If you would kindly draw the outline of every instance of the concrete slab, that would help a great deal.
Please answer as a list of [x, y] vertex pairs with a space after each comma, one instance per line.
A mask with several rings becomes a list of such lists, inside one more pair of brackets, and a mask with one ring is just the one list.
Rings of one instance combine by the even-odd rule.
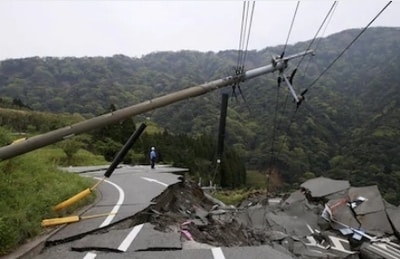
[[324, 196], [324, 198], [328, 200], [339, 199], [346, 197], [347, 199], [348, 195], [348, 189], [347, 189], [334, 193]]
[[281, 208], [285, 209], [286, 208], [292, 204], [302, 202], [306, 200], [306, 199], [303, 193], [299, 190], [296, 191], [290, 194], [290, 196], [282, 202], [281, 207]]
[[361, 215], [370, 213], [374, 212], [383, 211], [385, 208], [380, 192], [377, 186], [373, 185], [374, 186], [358, 187], [353, 187], [349, 189], [348, 195], [351, 202], [356, 200], [360, 197], [366, 198], [368, 200], [366, 200], [353, 209], [354, 211], [357, 215]]
[[266, 214], [268, 210], [266, 207], [258, 206], [254, 206], [256, 207], [251, 207], [246, 210], [245, 210], [238, 212], [237, 217], [238, 221], [242, 224], [247, 227], [250, 227], [256, 229], [262, 229], [266, 227]]
[[[332, 213], [333, 219], [346, 225], [357, 229], [360, 227], [360, 224], [354, 216], [354, 215], [351, 209], [347, 204], [347, 199], [341, 198], [343, 199], [340, 199], [330, 200], [327, 204], [329, 208], [330, 208]], [[344, 228], [342, 227], [344, 226], [334, 224], [331, 225], [336, 229]]]
[[317, 177], [319, 178], [315, 178], [308, 180], [302, 184], [301, 183], [301, 187], [307, 189], [311, 192], [311, 196], [315, 198], [320, 198], [328, 195], [331, 194], [345, 190], [351, 187], [349, 181], [345, 180], [334, 180], [329, 178], [321, 177]]
[[377, 211], [379, 212], [370, 213], [362, 215], [357, 215], [357, 218], [361, 224], [361, 228], [364, 229], [368, 233], [374, 235], [381, 236], [379, 235], [389, 234], [389, 235], [394, 233], [393, 229], [389, 221], [385, 211]]
[[[275, 231], [279, 231], [287, 234], [299, 237], [303, 237], [309, 235], [310, 233], [309, 225], [312, 229], [318, 229], [317, 222], [311, 220], [309, 222], [305, 219], [301, 217], [297, 216], [290, 216], [283, 212], [277, 213], [273, 213], [269, 212], [266, 216], [267, 221], [267, 225], [271, 227], [271, 229]], [[311, 226], [308, 224], [309, 223], [311, 224]]]
[[396, 208], [395, 207], [389, 208], [386, 209], [387, 214], [389, 219], [398, 235], [400, 234], [400, 206]]

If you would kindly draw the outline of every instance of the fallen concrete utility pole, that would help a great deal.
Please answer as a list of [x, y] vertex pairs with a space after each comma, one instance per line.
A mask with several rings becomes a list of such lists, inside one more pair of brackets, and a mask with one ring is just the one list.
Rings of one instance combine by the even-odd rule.
[[241, 74], [227, 77], [185, 89], [159, 97], [103, 115], [96, 117], [68, 126], [23, 140], [0, 148], [0, 161], [8, 159], [40, 148], [88, 131], [100, 128], [134, 116], [190, 98], [199, 96], [224, 87], [236, 84], [261, 75], [278, 71], [281, 73], [287, 68], [289, 60], [309, 54], [313, 53], [311, 49], [310, 50], [282, 58], [276, 57], [272, 59], [271, 63], [272, 64], [246, 71]]

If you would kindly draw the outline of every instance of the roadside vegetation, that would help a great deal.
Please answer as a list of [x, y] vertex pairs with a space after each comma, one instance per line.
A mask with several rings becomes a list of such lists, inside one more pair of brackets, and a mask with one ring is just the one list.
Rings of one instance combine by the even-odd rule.
[[43, 148], [36, 151], [37, 156], [42, 158], [45, 163], [52, 164], [55, 166], [59, 166], [64, 167], [72, 166], [105, 165], [110, 164], [104, 158], [104, 157], [100, 155], [96, 155], [84, 149], [80, 149], [75, 152], [69, 157], [62, 148], [56, 147], [50, 147], [48, 148]]
[[[47, 231], [40, 226], [43, 219], [57, 217], [58, 215], [52, 211], [52, 207], [81, 191], [93, 185], [93, 180], [59, 170], [55, 161], [62, 161], [66, 158], [61, 149], [51, 148], [45, 148], [12, 159], [0, 162], [0, 173], [1, 177], [0, 186], [0, 255], [7, 254], [26, 241], [39, 235]], [[92, 163], [97, 164], [106, 163], [104, 159], [102, 161], [96, 156], [91, 155], [86, 151], [78, 151], [79, 156], [76, 156], [78, 163], [83, 156], [86, 159], [84, 164]], [[63, 214], [68, 215], [72, 213], [78, 208], [93, 201], [96, 196], [92, 195], [64, 211]], [[0, 129], [0, 141], [2, 146], [13, 138], [3, 129]]]
[[[60, 216], [52, 211], [52, 207], [93, 185], [93, 180], [61, 171], [58, 167], [101, 165], [109, 164], [129, 137], [135, 131], [136, 126], [133, 120], [127, 120], [88, 133], [77, 136], [5, 161], [0, 162], [0, 174], [3, 178], [0, 182], [0, 255], [7, 254], [28, 240], [46, 232], [41, 226], [41, 220]], [[164, 163], [179, 167], [189, 168], [190, 173], [189, 179], [196, 179], [200, 176], [208, 182], [209, 173], [214, 167], [212, 163], [216, 148], [211, 137], [204, 135], [193, 137], [184, 134], [174, 135], [163, 129], [153, 122], [148, 121], [146, 130], [124, 159], [123, 163], [136, 164], [147, 164], [147, 153], [149, 148], [155, 144], [159, 153], [159, 163]], [[0, 121], [6, 122], [7, 128], [0, 127], [0, 146], [5, 146], [17, 140], [22, 141], [27, 138], [78, 122], [82, 119], [75, 114], [70, 117], [66, 114], [59, 116], [49, 113], [39, 113], [28, 110], [20, 111], [14, 109], [4, 108], [0, 110]], [[233, 177], [236, 175], [245, 175], [244, 165], [237, 156], [233, 150], [227, 147], [225, 160], [227, 161], [221, 169], [227, 172], [225, 182], [231, 188], [244, 186], [245, 180]], [[61, 216], [70, 215], [79, 208], [93, 201], [96, 196], [93, 195], [63, 212]]]
[[254, 170], [248, 170], [246, 173], [246, 183], [245, 187], [227, 190], [228, 189], [222, 190], [218, 190], [211, 192], [212, 196], [221, 201], [227, 205], [232, 205], [237, 206], [243, 201], [247, 199], [251, 196], [255, 194], [266, 194], [267, 190], [267, 186], [265, 176], [264, 174], [258, 171]]
[[[397, 28], [369, 28], [326, 74], [321, 78], [296, 112], [287, 88], [283, 87], [277, 92], [277, 74], [272, 74], [255, 78], [243, 84], [242, 92], [247, 102], [241, 102], [240, 93], [232, 90], [227, 114], [225, 142], [227, 158], [230, 166], [226, 166], [226, 172], [235, 172], [223, 181], [212, 181], [228, 188], [241, 188], [246, 185], [245, 170], [269, 171], [274, 170], [280, 193], [295, 188], [311, 175], [349, 180], [354, 186], [378, 185], [386, 200], [395, 205], [400, 205], [400, 161], [397, 157], [400, 152], [400, 131], [398, 119], [400, 115], [399, 91], [400, 71], [398, 49], [400, 43]], [[35, 57], [0, 61], [0, 114], [0, 124], [9, 128], [15, 133], [43, 133], [78, 121], [132, 105], [183, 89], [232, 74], [237, 61], [237, 50], [204, 53], [196, 51], [156, 52], [139, 58], [117, 55], [110, 57]], [[147, 151], [153, 144], [162, 155], [163, 162], [188, 167], [195, 177], [207, 184], [207, 174], [215, 169], [215, 148], [207, 142], [187, 145], [187, 139], [208, 137], [215, 143], [218, 131], [220, 91], [187, 100], [136, 116], [135, 123], [145, 122], [148, 126], [131, 154], [126, 157], [126, 163], [147, 163]], [[302, 76], [296, 75], [295, 84], [299, 91], [306, 89], [324, 70], [349, 42], [360, 33], [360, 29], [351, 29], [320, 39], [317, 57], [309, 62]], [[131, 119], [90, 134], [90, 138], [78, 142], [85, 145], [81, 147], [93, 153], [104, 155], [109, 162], [133, 131]], [[265, 65], [272, 55], [282, 54], [282, 45], [248, 52], [246, 70]], [[299, 53], [309, 46], [309, 41], [287, 46], [287, 53]], [[74, 114], [71, 118], [58, 119], [67, 114]]]
[[[321, 176], [348, 180], [355, 186], [378, 185], [385, 199], [396, 206], [400, 204], [400, 135], [399, 123], [400, 109], [398, 86], [400, 82], [397, 49], [399, 39], [394, 28], [372, 28], [341, 59], [342, 65], [334, 67], [307, 96], [307, 100], [294, 117], [292, 111], [285, 112], [286, 101], [277, 99], [270, 89], [276, 89], [276, 77], [255, 78], [246, 89], [247, 102], [231, 102], [228, 112], [224, 154], [220, 174], [216, 174], [216, 145], [219, 111], [219, 94], [195, 98], [135, 117], [136, 122], [130, 119], [89, 132], [22, 156], [0, 163], [0, 255], [41, 232], [40, 219], [52, 216], [52, 206], [91, 185], [90, 181], [79, 176], [60, 172], [57, 166], [98, 165], [109, 163], [135, 129], [140, 120], [149, 125], [122, 163], [137, 164], [148, 164], [148, 150], [154, 145], [159, 153], [159, 163], [188, 168], [190, 172], [189, 178], [207, 184], [211, 181], [225, 188], [215, 196], [228, 204], [237, 204], [252, 191], [266, 190], [265, 172], [270, 172], [269, 185], [271, 192], [283, 192], [299, 186], [306, 179]], [[118, 55], [112, 57], [78, 58], [39, 58], [11, 59], [0, 62], [0, 147], [15, 140], [47, 132], [102, 114], [215, 78], [224, 77], [237, 61], [236, 51], [208, 52], [181, 51], [152, 53], [139, 59]], [[323, 39], [318, 60], [307, 69], [309, 73], [302, 79], [298, 78], [296, 84], [305, 86], [328, 65], [340, 46], [347, 46], [349, 37], [357, 34], [358, 30], [348, 30]], [[249, 52], [249, 62], [255, 66], [266, 64], [265, 58], [283, 51], [278, 47]], [[304, 42], [289, 47], [290, 52], [301, 52], [308, 43]], [[274, 122], [274, 117], [279, 118], [280, 128]]]

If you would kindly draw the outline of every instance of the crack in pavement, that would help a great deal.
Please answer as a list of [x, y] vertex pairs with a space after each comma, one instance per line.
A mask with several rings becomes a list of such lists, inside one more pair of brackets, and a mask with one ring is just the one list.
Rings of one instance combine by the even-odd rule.
[[86, 247], [78, 247], [80, 248], [75, 247], [71, 247], [71, 248], [72, 251], [81, 252], [98, 251], [101, 252], [110, 252], [117, 253], [121, 253], [125, 252], [117, 249], [111, 248], [100, 247], [94, 246], [88, 246]]
[[[255, 197], [255, 201], [245, 207], [233, 208], [221, 204], [217, 205], [207, 197], [203, 191], [196, 183], [186, 181], [171, 185], [159, 195], [152, 200], [152, 204], [136, 214], [121, 220], [103, 228], [58, 241], [63, 243], [75, 240], [77, 244], [72, 244], [74, 251], [87, 251], [92, 250], [122, 253], [120, 247], [106, 246], [90, 245], [93, 238], [102, 238], [101, 234], [111, 234], [113, 238], [125, 236], [137, 225], [144, 224], [144, 228], [133, 242], [126, 245], [123, 250], [127, 252], [142, 251], [185, 251], [185, 244], [190, 236], [199, 246], [209, 245], [208, 251], [215, 251], [214, 258], [226, 258], [220, 257], [221, 248], [265, 246], [271, 253], [283, 253], [287, 255], [319, 258], [323, 255], [337, 256], [339, 258], [344, 258], [350, 254], [355, 258], [359, 258], [360, 248], [353, 248], [351, 238], [338, 234], [328, 222], [324, 221], [321, 215], [326, 201], [325, 197], [312, 197], [312, 192], [310, 200], [304, 198], [302, 192], [294, 193], [280, 204], [266, 205], [262, 202], [265, 197]], [[315, 183], [322, 191], [320, 181], [316, 181], [308, 186], [312, 191]], [[355, 189], [359, 191], [364, 191], [368, 193], [369, 189]], [[339, 212], [337, 205], [332, 211]], [[182, 235], [183, 232], [191, 234]], [[340, 185], [337, 189], [342, 190]], [[87, 240], [82, 239], [87, 236]]]

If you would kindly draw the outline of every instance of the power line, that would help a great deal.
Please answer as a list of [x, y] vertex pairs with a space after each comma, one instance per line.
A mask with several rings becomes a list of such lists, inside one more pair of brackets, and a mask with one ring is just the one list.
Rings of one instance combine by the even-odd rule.
[[237, 66], [237, 70], [240, 66], [240, 63], [242, 58], [243, 38], [245, 37], [242, 35], [246, 34], [244, 32], [245, 14], [246, 7], [246, 3], [244, 0], [243, 4], [242, 13], [242, 18], [240, 32], [239, 44], [238, 55]]
[[[270, 157], [269, 166], [273, 165], [272, 164], [273, 159], [274, 155], [274, 146], [276, 135], [277, 127], [280, 123], [281, 122], [277, 122], [277, 119], [279, 107], [279, 90], [282, 79], [279, 75], [278, 79], [276, 102], [274, 115], [273, 128], [272, 139], [270, 153]], [[289, 30], [284, 48], [281, 55], [281, 59], [284, 56], [286, 49], [293, 27], [297, 13], [299, 7], [300, 1], [298, 1], [294, 12]], [[286, 108], [286, 103], [288, 102], [285, 102], [284, 111]]]
[[276, 102], [274, 114], [273, 128], [272, 137], [272, 141], [270, 151], [270, 161], [269, 163], [271, 166], [273, 158], [274, 154], [274, 146], [276, 131], [277, 118], [278, 112], [279, 102], [279, 91], [280, 87], [278, 84], [276, 98]]
[[[247, 54], [248, 45], [250, 36], [251, 29], [255, 6], [255, 1], [253, 1], [252, 9], [249, 17], [250, 1], [243, 1], [242, 19], [240, 36], [239, 45], [238, 58], [235, 73], [237, 77], [237, 81], [232, 85], [232, 96], [237, 97], [235, 91], [237, 86], [239, 93], [242, 97], [246, 105], [251, 113], [250, 107], [247, 102], [241, 90], [240, 85], [240, 81], [242, 80], [244, 73], [244, 65], [246, 60]], [[244, 46], [246, 48], [243, 50]]]
[[[330, 15], [335, 8], [334, 7], [336, 6], [337, 2], [336, 0], [332, 5], [324, 19], [314, 36], [314, 37], [308, 46], [306, 50], [306, 51], [310, 50], [310, 49], [312, 45], [316, 39], [319, 33], [323, 26], [326, 22], [330, 16]], [[296, 67], [296, 69], [298, 68], [304, 59], [305, 56], [303, 56], [299, 61]]]
[[[270, 184], [270, 179], [272, 171], [272, 166], [274, 158], [274, 151], [275, 153], [274, 146], [275, 144], [277, 131], [281, 122], [281, 120], [278, 121], [277, 116], [278, 118], [279, 102], [279, 91], [282, 80], [281, 76], [279, 75], [277, 83], [278, 83], [277, 88], [276, 102], [274, 116], [272, 138], [270, 152], [269, 168], [267, 180], [267, 196], [268, 196]], [[297, 13], [300, 3], [300, 1], [298, 1], [292, 19], [285, 44], [280, 58], [283, 58], [285, 53], [288, 42], [291, 34]], [[283, 113], [286, 109], [288, 96], [287, 94], [283, 109]]]
[[369, 27], [383, 12], [392, 2], [393, 1], [389, 1], [385, 6], [362, 30], [346, 47], [327, 67], [314, 81], [310, 84], [309, 89], [328, 71], [341, 56], [345, 53], [360, 36], [366, 31]]
[[[335, 4], [333, 9], [332, 7], [332, 11], [329, 16], [327, 23], [326, 23], [323, 31], [320, 38], [317, 41], [314, 48], [315, 53], [321, 41], [323, 36], [324, 36], [327, 28], [330, 23], [334, 13], [338, 5], [336, 4]], [[308, 62], [307, 62], [303, 72], [303, 78], [306, 74], [306, 72], [309, 66], [310, 62], [313, 57], [312, 55], [311, 55], [308, 60]], [[309, 47], [311, 48], [311, 44]], [[336, 0], [335, 3], [337, 2]]]
[[295, 19], [298, 9], [300, 2], [301, 1], [298, 1], [296, 7], [292, 20], [289, 31], [287, 37], [285, 45], [283, 51], [281, 55], [281, 57], [282, 59], [285, 53], [289, 38], [294, 24]]
[[244, 66], [244, 62], [245, 63], [248, 51], [248, 44], [249, 42], [251, 29], [254, 12], [255, 6], [255, 1], [253, 1], [252, 9], [250, 19], [249, 29], [248, 32], [246, 46], [244, 56], [242, 64], [242, 66]]
[[245, 60], [246, 62], [247, 52], [251, 30], [255, 6], [255, 1], [253, 1], [251, 12], [250, 16], [249, 17], [250, 2], [248, 1], [244, 1], [243, 4], [242, 15], [242, 19], [240, 32], [239, 47], [237, 65], [236, 70], [236, 74], [239, 75], [243, 72], [244, 66]]
[[[278, 99], [275, 110], [274, 122], [273, 125], [274, 125], [272, 137], [271, 150], [271, 154], [269, 164], [270, 169], [268, 174], [267, 181], [267, 193], [269, 192], [270, 178], [271, 176], [272, 164], [274, 156], [274, 144], [276, 136], [276, 131], [278, 126], [280, 125], [281, 121], [277, 123], [278, 101]], [[281, 142], [276, 155], [279, 156], [286, 141], [287, 141], [287, 137], [290, 127], [294, 121], [297, 111], [299, 106], [297, 104], [297, 107], [293, 114], [287, 127], [286, 132], [284, 140]], [[289, 38], [292, 30], [300, 2], [298, 1], [296, 6], [295, 13], [294, 13], [284, 49], [281, 55], [281, 59], [284, 56]], [[327, 19], [330, 15], [333, 9], [336, 4], [336, 0], [333, 5], [329, 11], [313, 39], [305, 51], [308, 51], [315, 40], [321, 29], [326, 22]], [[298, 68], [305, 56], [303, 56], [291, 76], [290, 83], [295, 72]], [[287, 94], [283, 110], [283, 113], [286, 109], [287, 101], [289, 96]], [[279, 88], [281, 79], [279, 76], [278, 81], [278, 90]], [[277, 93], [277, 100], [279, 95]]]
[[[381, 14], [391, 3], [393, 1], [389, 1], [385, 6], [371, 21], [353, 40], [327, 68], [322, 72], [318, 78], [314, 80], [312, 84], [309, 87], [309, 88], [313, 86], [322, 76], [325, 73], [329, 70], [332, 66], [344, 53], [366, 30]], [[288, 125], [287, 132], [289, 132], [291, 126], [295, 119], [295, 117], [297, 113], [298, 107], [297, 107], [292, 116]], [[284, 143], [287, 141], [288, 134], [287, 134], [285, 135], [284, 136], [284, 140], [282, 141], [277, 153], [277, 157], [282, 151]], [[319, 35], [318, 34], [323, 25], [336, 4], [336, 0], [334, 4], [331, 8], [324, 20], [316, 35]], [[310, 44], [307, 50], [309, 50], [309, 49], [316, 37], [317, 36], [315, 36], [313, 40]], [[267, 186], [268, 189], [269, 187], [270, 177], [268, 177]], [[301, 62], [299, 62], [298, 66], [299, 66]]]

